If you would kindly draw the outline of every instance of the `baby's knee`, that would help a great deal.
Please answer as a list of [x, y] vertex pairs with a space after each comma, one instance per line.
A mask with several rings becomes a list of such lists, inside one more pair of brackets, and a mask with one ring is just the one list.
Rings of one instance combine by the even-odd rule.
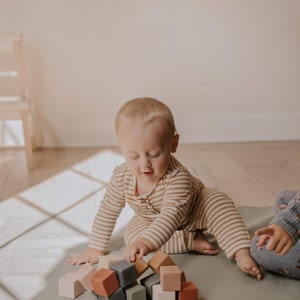
[[258, 247], [257, 244], [259, 237], [254, 236], [251, 242], [250, 249], [250, 253], [251, 257], [255, 260], [257, 264], [264, 268], [265, 270], [280, 274], [286, 276], [296, 278], [300, 278], [300, 241], [294, 246], [292, 248], [286, 255], [282, 256], [278, 255], [274, 251], [270, 251], [266, 250], [266, 246]]
[[228, 202], [232, 203], [232, 201], [230, 197], [225, 193], [215, 188], [206, 187], [202, 189], [201, 194], [202, 201], [205, 203], [220, 202], [218, 201], [224, 202]]
[[298, 191], [296, 190], [282, 190], [277, 196], [275, 200], [275, 202], [274, 209], [276, 214], [278, 214], [286, 208], [291, 200], [295, 197]]

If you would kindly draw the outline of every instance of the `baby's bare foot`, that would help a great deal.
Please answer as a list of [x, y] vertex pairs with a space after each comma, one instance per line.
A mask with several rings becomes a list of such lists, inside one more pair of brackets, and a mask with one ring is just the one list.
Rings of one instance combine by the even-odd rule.
[[205, 236], [201, 231], [197, 231], [193, 241], [193, 250], [198, 253], [208, 255], [216, 255], [218, 252], [218, 250], [213, 247], [208, 241]]
[[259, 268], [255, 262], [251, 257], [248, 249], [242, 249], [238, 251], [237, 251], [235, 255], [235, 259], [237, 263], [237, 265], [242, 271], [255, 277], [259, 280], [263, 279], [262, 278], [262, 274]]

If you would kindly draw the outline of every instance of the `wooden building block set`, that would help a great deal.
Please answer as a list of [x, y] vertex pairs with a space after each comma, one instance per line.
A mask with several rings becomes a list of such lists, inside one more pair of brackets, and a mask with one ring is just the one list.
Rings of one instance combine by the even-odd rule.
[[[82, 266], [76, 273], [68, 273], [59, 279], [59, 295], [70, 298], [75, 298], [81, 295], [84, 291], [93, 292], [101, 300], [198, 300], [198, 289], [192, 282], [186, 281], [184, 271], [179, 268], [167, 254], [157, 251], [147, 264], [143, 259], [137, 258], [134, 264], [124, 260], [118, 260], [116, 256], [108, 255], [99, 257], [98, 272], [94, 267], [87, 263]], [[142, 278], [138, 278], [150, 267], [154, 273]]]

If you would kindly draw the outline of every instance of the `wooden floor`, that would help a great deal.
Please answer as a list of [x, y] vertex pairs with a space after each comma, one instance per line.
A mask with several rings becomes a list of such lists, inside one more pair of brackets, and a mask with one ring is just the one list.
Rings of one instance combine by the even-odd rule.
[[[180, 145], [176, 155], [188, 169], [208, 186], [216, 187], [230, 195], [237, 206], [271, 206], [276, 195], [283, 189], [300, 189], [300, 141], [295, 142], [272, 142], [205, 144], [184, 144]], [[38, 184], [82, 162], [88, 160], [102, 152], [120, 153], [117, 147], [106, 147], [104, 148], [46, 149], [35, 152], [34, 156], [36, 167], [34, 171], [27, 173], [24, 150], [0, 150], [0, 202]]]

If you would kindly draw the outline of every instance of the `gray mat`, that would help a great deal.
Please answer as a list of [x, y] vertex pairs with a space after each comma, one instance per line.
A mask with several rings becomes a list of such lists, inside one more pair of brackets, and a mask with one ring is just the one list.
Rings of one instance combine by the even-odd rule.
[[[235, 300], [270, 300], [283, 300], [281, 299], [294, 300], [300, 300], [300, 281], [296, 279], [292, 279], [279, 275], [267, 272], [264, 272], [264, 279], [259, 281], [245, 274], [239, 270], [235, 263], [228, 260], [222, 251], [216, 256], [208, 256], [193, 254], [186, 254], [172, 255], [171, 257], [180, 268], [184, 270], [188, 281], [192, 281], [198, 288], [198, 300], [222, 300], [226, 299]], [[68, 265], [65, 261], [62, 261], [47, 278], [48, 286], [36, 296], [33, 300], [55, 300], [68, 299], [58, 295], [58, 279], [69, 272], [74, 272], [80, 267]], [[269, 207], [258, 208], [248, 207], [239, 208], [252, 237], [253, 232], [258, 228], [266, 225], [273, 216], [273, 209]], [[113, 236], [110, 246], [110, 250], [114, 250], [114, 254], [121, 255], [123, 246], [122, 232]], [[86, 292], [78, 297], [79, 300], [93, 300], [98, 298], [92, 293]], [[71, 250], [68, 255], [79, 252], [87, 247], [87, 245], [82, 245]]]

